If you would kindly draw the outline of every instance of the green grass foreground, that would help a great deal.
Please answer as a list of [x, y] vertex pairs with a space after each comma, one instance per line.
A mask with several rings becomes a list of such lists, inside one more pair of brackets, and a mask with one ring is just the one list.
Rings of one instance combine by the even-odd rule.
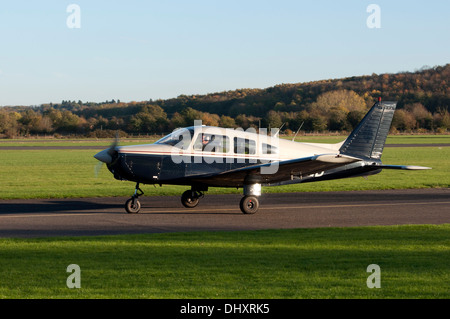
[[[104, 164], [96, 178], [95, 168], [99, 162], [92, 157], [98, 150], [8, 150], [0, 152], [0, 199], [43, 198], [71, 198], [117, 196], [131, 196], [134, 190], [134, 183], [116, 181]], [[263, 193], [280, 192], [299, 192], [349, 190], [428, 188], [445, 188], [450, 187], [450, 147], [398, 147], [394, 148], [385, 148], [382, 159], [384, 163], [391, 164], [420, 165], [434, 168], [432, 170], [414, 171], [385, 170], [381, 173], [364, 179], [360, 177], [354, 178], [276, 187], [263, 187]], [[143, 184], [142, 188], [146, 195], [181, 195], [183, 191], [190, 187], [162, 185], [164, 187]], [[211, 188], [206, 194], [242, 193], [242, 189], [238, 190], [232, 188]]]
[[[68, 238], [24, 239], [0, 239], [0, 298], [100, 298], [104, 299], [115, 298], [278, 298], [446, 298], [450, 298], [450, 224], [440, 225], [418, 225], [249, 231], [237, 232], [201, 232]], [[81, 288], [69, 289], [66, 284], [67, 278], [72, 274], [66, 270], [70, 264], [78, 264], [81, 270]], [[372, 274], [366, 270], [371, 263], [379, 266], [381, 288], [367, 288], [367, 278]]]

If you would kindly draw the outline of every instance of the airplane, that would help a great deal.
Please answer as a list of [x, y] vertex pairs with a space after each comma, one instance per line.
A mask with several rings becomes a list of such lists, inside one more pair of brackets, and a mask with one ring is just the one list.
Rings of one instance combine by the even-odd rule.
[[378, 174], [384, 169], [418, 170], [431, 169], [427, 167], [404, 165], [386, 165], [381, 162], [381, 157], [397, 103], [389, 101], [382, 101], [380, 97], [356, 127], [344, 141], [334, 144], [297, 142], [279, 138], [277, 133], [269, 135], [265, 132], [198, 125], [178, 129], [152, 144], [125, 146], [118, 146], [118, 136], [109, 148], [99, 152], [93, 157], [104, 163], [117, 180], [131, 181], [136, 183], [134, 194], [125, 202], [125, 211], [130, 214], [138, 213], [142, 207], [139, 199], [144, 193], [140, 188], [140, 184], [179, 185], [191, 186], [181, 196], [181, 204], [187, 208], [195, 208], [209, 187], [230, 187], [243, 189], [243, 196], [239, 205], [243, 214], [253, 214], [258, 212], [262, 186], [275, 186], [337, 179]]

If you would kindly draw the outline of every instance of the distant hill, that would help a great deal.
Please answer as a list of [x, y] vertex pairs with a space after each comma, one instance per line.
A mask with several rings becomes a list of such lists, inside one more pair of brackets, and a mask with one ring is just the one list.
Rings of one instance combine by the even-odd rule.
[[181, 95], [176, 98], [125, 103], [113, 100], [100, 103], [76, 101], [65, 101], [55, 104], [44, 104], [37, 107], [7, 107], [0, 109], [0, 134], [7, 136], [46, 133], [62, 133], [98, 134], [98, 130], [121, 130], [128, 133], [166, 133], [179, 126], [192, 125], [194, 119], [202, 119], [204, 124], [246, 128], [250, 126], [277, 127], [284, 123], [283, 129], [295, 130], [303, 124], [302, 129], [308, 131], [351, 130], [365, 111], [380, 97], [384, 100], [398, 100], [396, 116], [393, 123], [393, 130], [402, 131], [422, 130], [444, 132], [450, 128], [450, 64], [429, 68], [425, 67], [415, 72], [401, 72], [393, 74], [378, 74], [291, 84], [282, 84], [263, 89], [240, 89], [203, 95]]

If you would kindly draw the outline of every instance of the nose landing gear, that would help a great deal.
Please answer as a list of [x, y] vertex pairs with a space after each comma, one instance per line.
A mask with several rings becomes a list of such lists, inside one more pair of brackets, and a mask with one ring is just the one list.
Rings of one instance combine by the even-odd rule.
[[141, 206], [140, 202], [138, 199], [138, 197], [143, 195], [144, 193], [139, 187], [139, 183], [137, 183], [135, 189], [135, 191], [131, 198], [126, 201], [125, 206], [125, 210], [130, 214], [135, 214], [140, 212]]

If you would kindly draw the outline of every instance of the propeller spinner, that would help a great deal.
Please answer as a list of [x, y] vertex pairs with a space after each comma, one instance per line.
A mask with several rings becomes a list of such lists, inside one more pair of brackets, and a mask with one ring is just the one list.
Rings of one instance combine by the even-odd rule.
[[95, 155], [94, 156], [96, 159], [106, 164], [111, 164], [113, 161], [113, 157], [117, 150], [116, 148], [118, 144], [119, 137], [117, 132], [116, 134], [116, 138], [115, 139], [109, 148], [101, 151]]

